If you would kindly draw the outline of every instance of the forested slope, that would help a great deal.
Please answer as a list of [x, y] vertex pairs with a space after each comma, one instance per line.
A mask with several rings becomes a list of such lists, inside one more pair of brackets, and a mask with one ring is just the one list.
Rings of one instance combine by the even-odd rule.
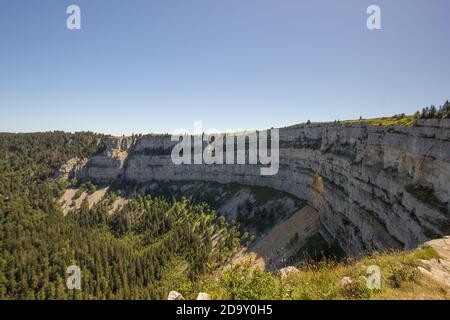
[[[170, 287], [175, 283], [188, 285], [200, 275], [215, 268], [231, 256], [232, 252], [239, 247], [239, 235], [237, 228], [229, 226], [204, 204], [191, 204], [188, 200], [175, 201], [135, 194], [120, 211], [112, 215], [108, 214], [108, 197], [91, 208], [84, 202], [81, 207], [64, 217], [58, 200], [67, 185], [67, 181], [53, 182], [49, 178], [60, 166], [72, 158], [86, 158], [96, 153], [104, 137], [93, 133], [79, 133], [73, 134], [55, 132], [30, 134], [0, 134], [0, 299], [136, 299], [165, 298]], [[81, 269], [81, 290], [67, 290], [66, 285], [66, 267], [77, 264]]]

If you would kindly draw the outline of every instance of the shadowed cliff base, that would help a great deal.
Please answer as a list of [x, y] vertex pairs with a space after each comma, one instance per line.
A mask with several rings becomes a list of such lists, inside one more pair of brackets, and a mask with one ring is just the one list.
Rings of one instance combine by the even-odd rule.
[[[102, 151], [72, 171], [71, 175], [77, 177], [79, 181], [91, 181], [99, 183], [130, 183], [144, 186], [156, 181], [174, 185], [197, 181], [226, 185], [234, 184], [268, 188], [280, 191], [305, 201], [318, 212], [320, 233], [327, 243], [337, 243], [348, 256], [359, 256], [376, 251], [385, 251], [391, 249], [412, 249], [428, 240], [446, 235], [450, 221], [449, 206], [450, 190], [447, 185], [450, 180], [450, 119], [421, 119], [408, 126], [403, 125], [375, 126], [363, 121], [344, 123], [306, 124], [280, 129], [280, 170], [275, 176], [261, 176], [259, 165], [174, 165], [170, 158], [170, 151], [174, 144], [168, 135], [152, 135], [108, 139]], [[268, 209], [267, 219], [263, 219], [255, 225], [253, 219], [239, 219], [261, 233], [266, 227], [257, 224], [273, 225], [271, 220], [282, 221]], [[230, 216], [231, 220], [237, 219], [238, 210], [236, 206]], [[182, 185], [176, 193], [184, 194]], [[246, 194], [240, 194], [238, 198], [246, 198]]]
[[249, 260], [263, 270], [269, 271], [283, 268], [288, 266], [304, 264], [313, 261], [319, 261], [325, 258], [341, 259], [343, 253], [341, 248], [334, 247], [323, 238], [320, 233], [318, 212], [310, 206], [306, 205], [291, 216], [285, 220], [277, 224], [253, 244], [248, 247], [243, 249], [234, 259], [234, 263], [238, 263], [244, 261]]

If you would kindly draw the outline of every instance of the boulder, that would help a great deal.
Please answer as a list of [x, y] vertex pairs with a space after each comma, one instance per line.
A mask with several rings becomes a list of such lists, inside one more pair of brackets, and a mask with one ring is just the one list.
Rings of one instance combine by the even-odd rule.
[[352, 284], [352, 279], [349, 277], [343, 277], [339, 282], [339, 284], [343, 287], [351, 286]]
[[184, 298], [179, 292], [175, 291], [171, 291], [168, 296], [167, 300], [184, 300]]
[[294, 273], [300, 272], [299, 271], [296, 267], [290, 266], [283, 268], [279, 270], [280, 274], [282, 278], [285, 278]]
[[197, 299], [195, 300], [211, 300], [211, 298], [209, 294], [202, 292], [201, 291], [198, 295]]

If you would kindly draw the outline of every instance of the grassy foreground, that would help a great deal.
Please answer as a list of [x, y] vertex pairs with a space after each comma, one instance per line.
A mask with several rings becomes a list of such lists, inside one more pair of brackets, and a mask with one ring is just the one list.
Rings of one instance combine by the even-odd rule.
[[[194, 283], [186, 283], [180, 291], [187, 299], [195, 299], [199, 291], [210, 293], [212, 299], [235, 299], [239, 300], [264, 299], [302, 300], [341, 299], [450, 299], [450, 292], [448, 288], [423, 275], [419, 270], [419, 266], [427, 268], [420, 260], [438, 259], [440, 255], [433, 249], [427, 245], [413, 251], [395, 252], [384, 254], [377, 254], [357, 260], [349, 260], [345, 262], [337, 262], [329, 260], [304, 265], [284, 276], [277, 272], [264, 272], [256, 268], [249, 262], [243, 263], [226, 268], [216, 275], [205, 277]], [[368, 275], [367, 268], [372, 265], [379, 266], [381, 271], [381, 289], [370, 290], [366, 284]], [[343, 284], [342, 279], [348, 276], [351, 280], [351, 284]]]

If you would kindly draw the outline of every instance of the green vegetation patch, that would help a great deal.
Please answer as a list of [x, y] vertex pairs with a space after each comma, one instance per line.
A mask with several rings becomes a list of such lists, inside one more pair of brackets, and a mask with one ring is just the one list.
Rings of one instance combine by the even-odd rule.
[[[126, 205], [113, 215], [109, 215], [109, 205], [118, 196], [112, 189], [102, 201], [90, 208], [86, 199], [82, 200], [81, 207], [64, 216], [58, 201], [64, 188], [71, 184], [67, 181], [53, 181], [49, 179], [58, 168], [72, 158], [87, 158], [96, 153], [101, 145], [102, 136], [89, 133], [70, 134], [55, 132], [34, 134], [0, 134], [0, 299], [165, 299], [174, 286], [195, 283], [200, 276], [211, 272], [230, 259], [240, 246], [239, 231], [237, 227], [228, 224], [216, 215], [215, 211], [204, 204], [195, 204], [186, 199], [174, 200], [140, 194], [133, 195]], [[82, 278], [81, 289], [71, 291], [66, 288], [67, 268], [70, 264], [80, 266]], [[97, 190], [94, 184], [86, 182], [79, 186], [77, 197], [83, 192], [92, 193]]]
[[418, 118], [417, 116], [413, 115], [409, 115], [399, 114], [401, 115], [396, 115], [392, 117], [385, 117], [369, 119], [350, 120], [346, 120], [339, 122], [343, 124], [354, 123], [362, 123], [374, 126], [388, 127], [393, 126], [406, 126], [406, 127], [414, 125]]
[[[378, 299], [413, 299], [417, 297], [428, 299], [450, 299], [449, 292], [443, 290], [440, 284], [422, 275], [418, 269], [419, 265], [423, 267], [421, 260], [437, 258], [438, 256], [435, 250], [428, 246], [424, 246], [413, 251], [393, 252], [382, 254], [376, 254], [360, 259], [348, 259], [340, 262], [334, 259], [323, 259], [317, 262], [312, 261], [302, 266], [298, 267], [298, 271], [290, 273], [286, 276], [282, 276], [279, 272], [264, 272], [257, 269], [253, 263], [245, 262], [223, 270], [218, 276], [202, 278], [194, 289], [210, 293], [214, 299], [272, 299], [295, 300], [350, 299], [355, 300]], [[381, 289], [368, 289], [367, 280], [370, 275], [368, 271], [368, 266], [378, 266], [381, 273]], [[351, 282], [343, 283], [343, 278], [349, 278]], [[258, 285], [250, 286], [253, 282]]]

